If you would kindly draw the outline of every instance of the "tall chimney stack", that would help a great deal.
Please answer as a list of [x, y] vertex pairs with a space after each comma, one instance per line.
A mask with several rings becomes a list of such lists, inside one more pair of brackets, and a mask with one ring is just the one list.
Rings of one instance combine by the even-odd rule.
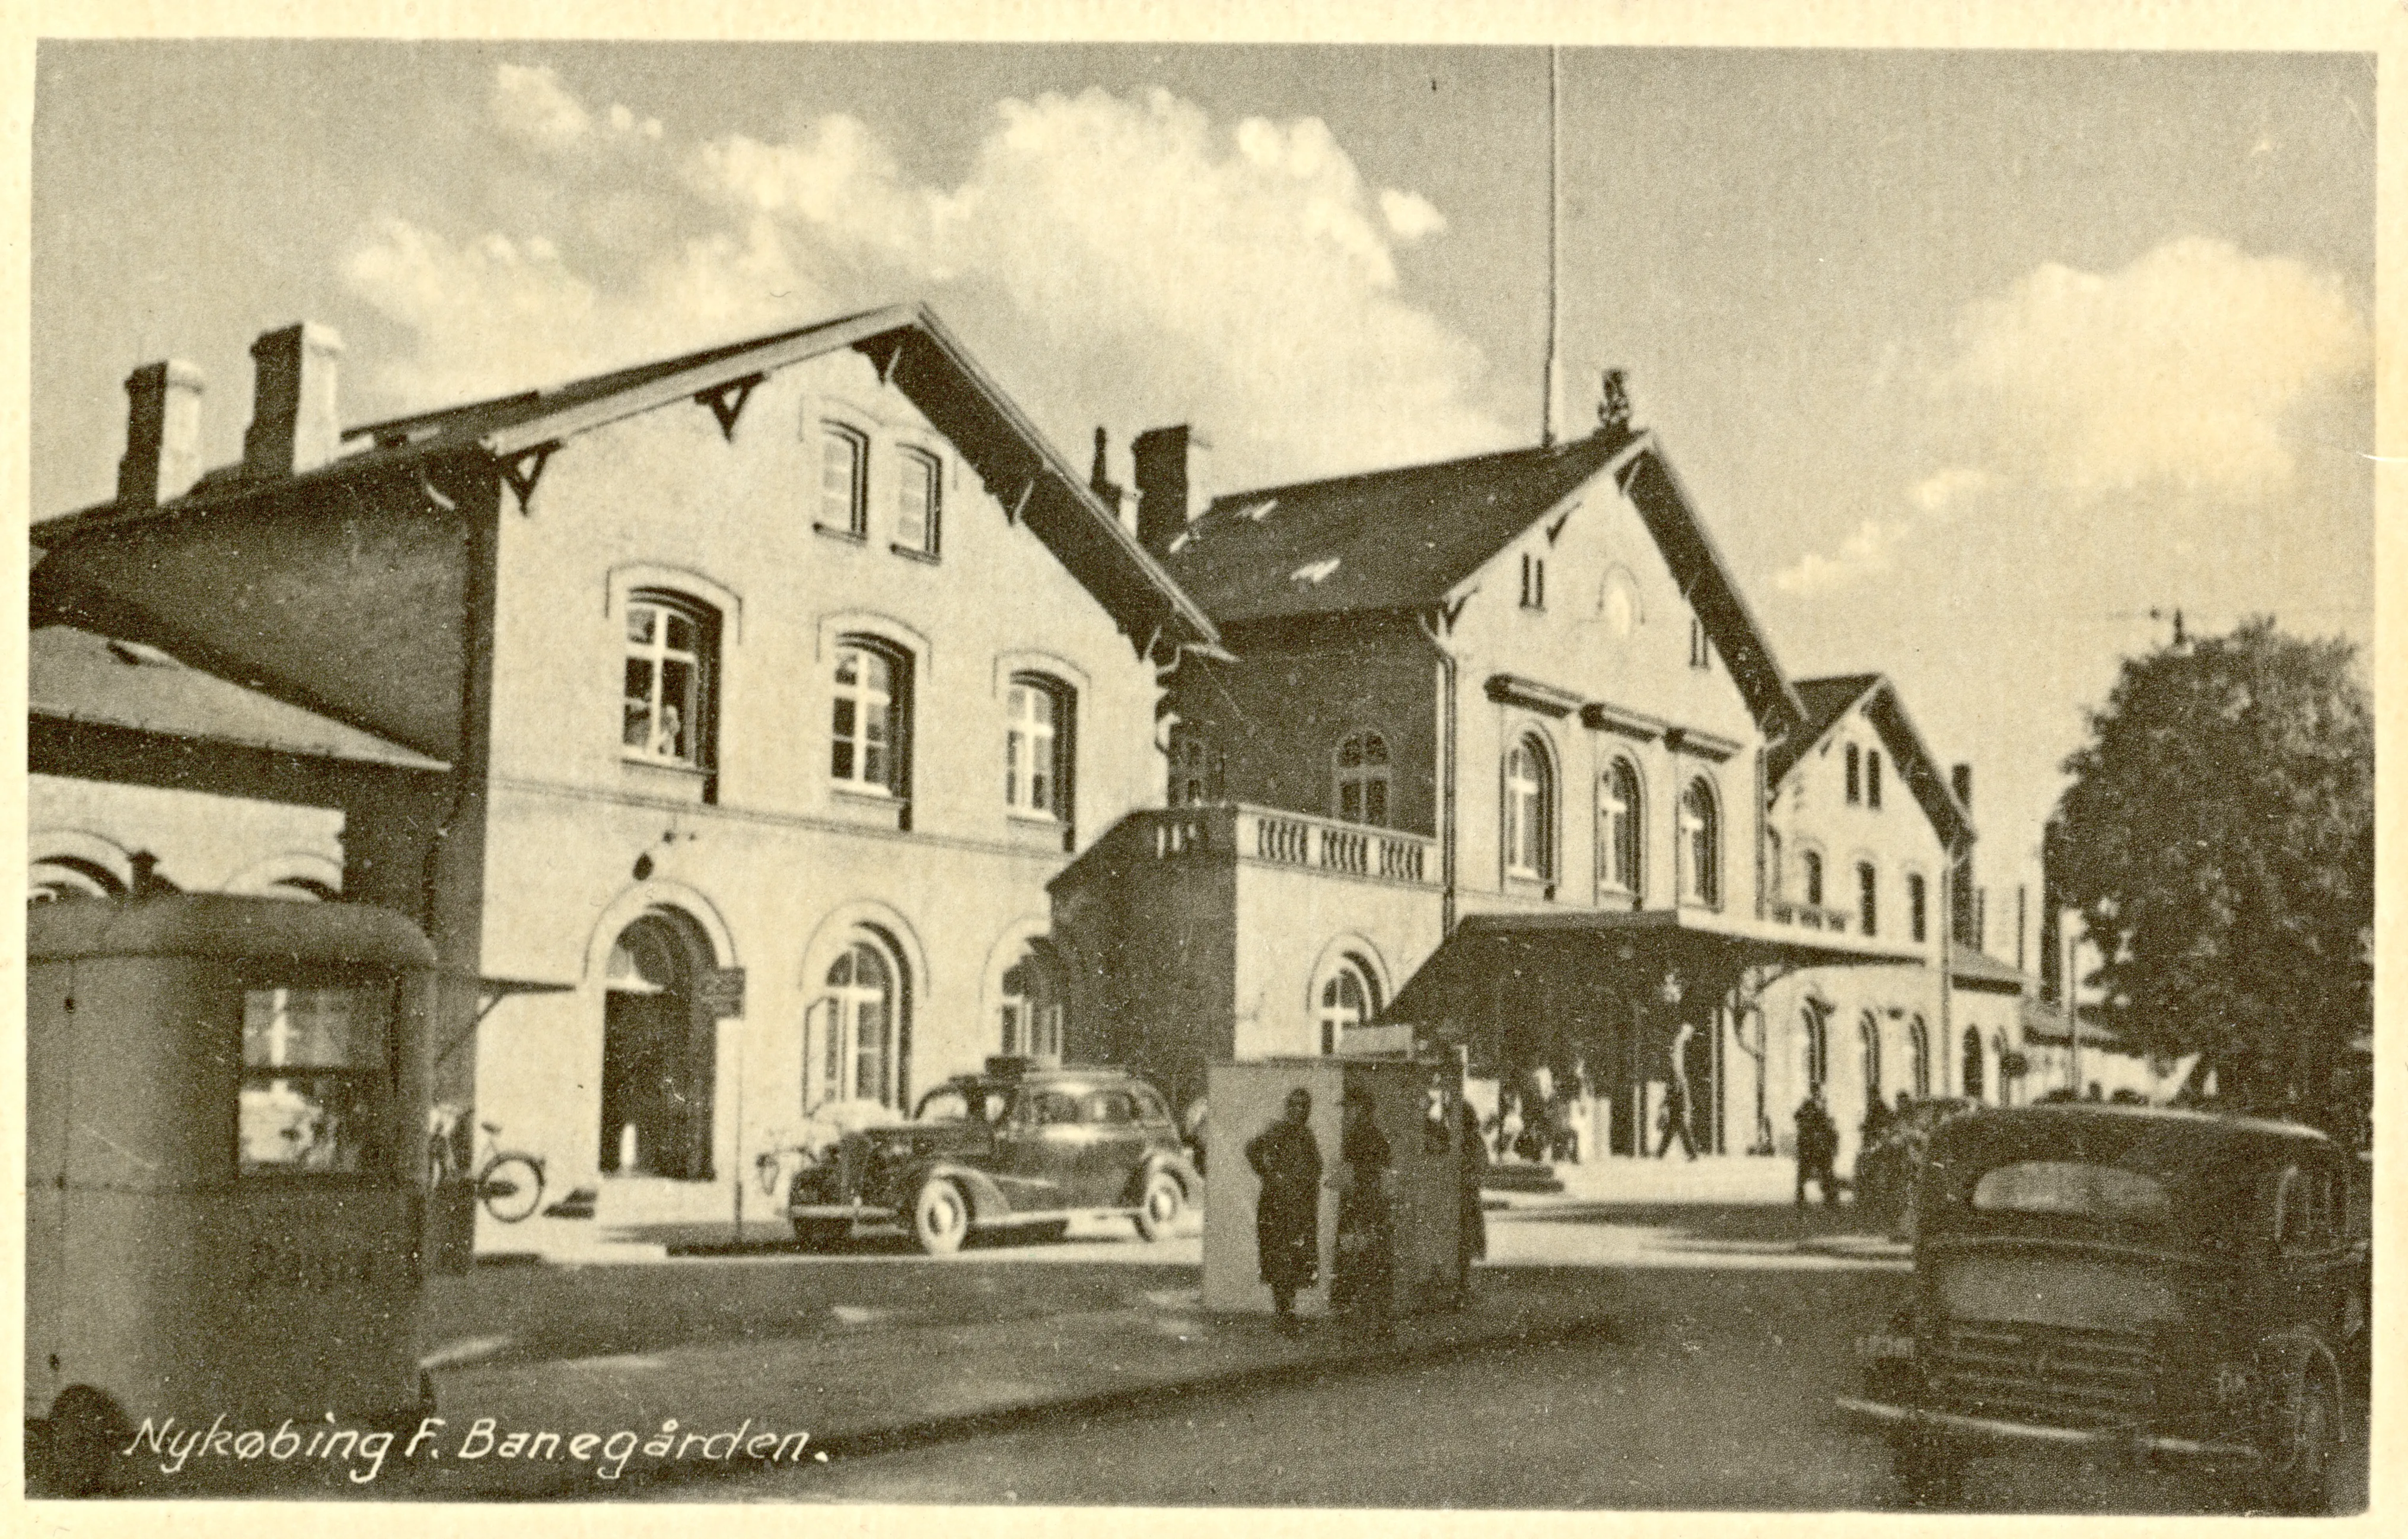
[[118, 502], [133, 506], [151, 506], [181, 496], [201, 477], [200, 403], [206, 378], [195, 366], [179, 359], [150, 363], [135, 370], [124, 382], [129, 403], [126, 452], [119, 466]]
[[261, 335], [251, 350], [256, 368], [253, 417], [245, 437], [244, 473], [253, 479], [277, 479], [309, 470], [333, 460], [339, 452], [340, 433], [337, 395], [337, 367], [343, 348], [338, 335], [331, 328], [306, 322]]
[[1140, 543], [1155, 556], [1164, 556], [1196, 512], [1200, 512], [1210, 499], [1204, 488], [1211, 441], [1187, 424], [1149, 429], [1132, 440], [1133, 477], [1139, 496], [1137, 535]]

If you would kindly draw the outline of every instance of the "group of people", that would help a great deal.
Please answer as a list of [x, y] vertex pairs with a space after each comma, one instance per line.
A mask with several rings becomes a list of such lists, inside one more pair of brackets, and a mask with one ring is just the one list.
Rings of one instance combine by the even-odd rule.
[[[1389, 1332], [1394, 1298], [1396, 1177], [1392, 1146], [1378, 1124], [1375, 1098], [1357, 1086], [1344, 1092], [1338, 1165], [1325, 1177], [1325, 1161], [1311, 1125], [1312, 1092], [1300, 1086], [1287, 1093], [1282, 1116], [1247, 1143], [1244, 1157], [1261, 1184], [1255, 1215], [1260, 1279], [1269, 1287], [1282, 1329], [1297, 1330], [1296, 1296], [1320, 1280], [1320, 1201], [1325, 1187], [1338, 1195], [1337, 1233], [1329, 1302], [1334, 1314], [1383, 1334]], [[1475, 1113], [1455, 1100], [1451, 1115], [1457, 1121], [1461, 1149], [1458, 1303], [1468, 1295], [1469, 1265], [1485, 1253], [1479, 1175], [1487, 1161]]]

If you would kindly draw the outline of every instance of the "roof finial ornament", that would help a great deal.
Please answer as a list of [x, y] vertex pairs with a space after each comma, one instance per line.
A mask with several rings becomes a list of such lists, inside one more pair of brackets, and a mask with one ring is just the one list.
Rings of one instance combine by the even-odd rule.
[[1601, 382], [1601, 395], [1598, 411], [1600, 427], [1610, 432], [1626, 436], [1629, 433], [1632, 410], [1627, 384], [1627, 370], [1617, 367], [1604, 371]]

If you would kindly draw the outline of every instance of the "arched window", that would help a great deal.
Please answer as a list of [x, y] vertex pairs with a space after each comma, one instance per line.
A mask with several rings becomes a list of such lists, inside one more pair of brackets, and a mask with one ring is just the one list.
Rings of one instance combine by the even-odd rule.
[[699, 971], [712, 965], [706, 941], [685, 916], [663, 909], [641, 916], [622, 931], [607, 960], [598, 1169], [607, 1173], [700, 1180], [710, 1177], [711, 1099], [715, 1074], [715, 1019], [696, 1008], [695, 984]]
[[1336, 815], [1341, 821], [1383, 827], [1389, 826], [1390, 753], [1383, 736], [1376, 731], [1349, 735], [1335, 753], [1334, 769]]
[[1548, 880], [1553, 876], [1554, 827], [1554, 796], [1552, 766], [1544, 746], [1535, 735], [1520, 739], [1507, 753], [1504, 768], [1503, 842], [1508, 874], [1532, 880]]
[[904, 449], [896, 455], [897, 519], [895, 545], [903, 550], [932, 557], [939, 554], [943, 479], [941, 463], [934, 456], [919, 450]]
[[1861, 1084], [1868, 1100], [1878, 1100], [1883, 1093], [1883, 1072], [1882, 1051], [1878, 1019], [1873, 1013], [1868, 1011], [1859, 1014], [1858, 1028]]
[[1875, 867], [1870, 862], [1860, 862], [1856, 865], [1859, 929], [1862, 934], [1870, 937], [1878, 933], [1877, 875]]
[[631, 596], [625, 607], [625, 656], [623, 712], [623, 755], [658, 763], [706, 769], [711, 763], [710, 713], [717, 658], [718, 617], [715, 611], [680, 595], [643, 589]]
[[1600, 779], [1598, 796], [1598, 834], [1601, 884], [1635, 897], [1643, 891], [1643, 839], [1644, 818], [1641, 783], [1635, 766], [1626, 757], [1616, 756]]
[[1810, 1088], [1822, 1087], [1828, 1081], [1829, 1069], [1828, 1018], [1824, 1011], [1810, 1005], [1801, 1011], [1800, 1021], [1806, 1079]]
[[1876, 749], [1867, 752], [1865, 768], [1866, 777], [1866, 804], [1870, 810], [1879, 810], [1882, 805], [1883, 781], [1883, 761], [1881, 753]]
[[1809, 906], [1818, 908], [1823, 905], [1825, 889], [1823, 857], [1819, 852], [1809, 849], [1800, 852], [1801, 871], [1805, 889], [1804, 899]]
[[852, 941], [831, 965], [825, 976], [824, 1001], [824, 1081], [837, 1099], [874, 1101], [892, 1106], [900, 1106], [898, 1076], [897, 967], [882, 942], [865, 934]]
[[1690, 783], [1681, 800], [1682, 895], [1686, 901], [1713, 907], [1721, 902], [1721, 882], [1718, 807], [1712, 783], [1701, 775]]
[[1062, 1051], [1062, 1006], [1050, 968], [1033, 949], [1023, 956], [1002, 977], [999, 1009], [1000, 1052], [1007, 1056], [1058, 1057]]
[[1979, 1103], [1985, 1093], [1985, 1074], [1982, 1042], [1977, 1028], [1968, 1028], [1963, 1034], [1960, 1045], [1961, 1062], [1961, 1083], [1963, 1097]]
[[1766, 833], [1766, 870], [1770, 897], [1776, 899], [1784, 898], [1785, 890], [1784, 849], [1783, 836], [1777, 830], [1767, 828]]
[[1910, 873], [1906, 879], [1911, 937], [1914, 942], [1926, 942], [1928, 929], [1928, 903], [1926, 879], [1919, 873]]
[[1380, 1006], [1377, 990], [1369, 969], [1356, 956], [1346, 956], [1325, 980], [1317, 994], [1318, 1005], [1316, 1013], [1319, 1052], [1325, 1056], [1336, 1053], [1343, 1041], [1343, 1032], [1368, 1024]]
[[1074, 697], [1067, 685], [1043, 674], [1025, 673], [1013, 676], [1008, 697], [1006, 800], [1010, 811], [1025, 815], [1065, 819], [1068, 812], [1068, 771]]
[[1913, 1017], [1909, 1023], [1908, 1035], [1911, 1058], [1911, 1089], [1916, 1099], [1925, 1099], [1930, 1097], [1932, 1081], [1929, 1030], [1925, 1019], [1918, 1014]]
[[1844, 767], [1845, 798], [1848, 804], [1855, 805], [1861, 801], [1861, 780], [1860, 751], [1856, 744], [1851, 743], [1844, 747]]
[[830, 778], [843, 789], [883, 795], [900, 795], [905, 785], [905, 742], [908, 670], [902, 654], [862, 638], [847, 638], [838, 649], [834, 676]]
[[825, 530], [867, 538], [867, 443], [863, 435], [849, 427], [831, 423], [823, 425], [821, 441], [822, 454], [821, 509], [818, 526]]

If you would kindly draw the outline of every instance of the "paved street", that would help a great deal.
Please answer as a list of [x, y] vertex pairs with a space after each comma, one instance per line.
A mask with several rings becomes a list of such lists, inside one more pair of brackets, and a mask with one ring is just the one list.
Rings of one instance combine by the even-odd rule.
[[[1733, 1160], [1569, 1171], [1572, 1190], [1494, 1211], [1482, 1310], [1605, 1322], [1539, 1345], [1502, 1339], [1375, 1368], [1297, 1357], [1290, 1371], [1116, 1404], [1069, 1398], [1059, 1411], [842, 1446], [825, 1463], [628, 1483], [612, 1493], [678, 1500], [1497, 1507], [1866, 1509], [1895, 1504], [1884, 1444], [1841, 1424], [1829, 1401], [1854, 1385], [1851, 1339], [1885, 1317], [1906, 1272], [1896, 1247], [1854, 1232], [1853, 1210], [1792, 1207], [1777, 1163]], [[464, 1414], [538, 1374], [648, 1409], [686, 1404], [690, 1423], [763, 1374], [882, 1373], [888, 1396], [978, 1413], [1017, 1339], [1041, 1343], [1047, 1362], [1026, 1364], [1031, 1395], [1132, 1371], [1120, 1342], [1187, 1340], [1197, 1330], [1195, 1236], [1151, 1246], [1102, 1227], [1062, 1243], [975, 1248], [941, 1261], [920, 1258], [898, 1239], [870, 1237], [832, 1257], [762, 1254], [576, 1266], [488, 1267], [437, 1290], [437, 1331], [447, 1408]], [[1966, 1504], [1987, 1511], [2215, 1512], [2216, 1493], [2170, 1476], [2003, 1458], [1976, 1465]], [[1277, 1349], [1224, 1330], [1220, 1349], [1233, 1363]], [[520, 1489], [520, 1494], [595, 1495], [591, 1482]], [[958, 1383], [975, 1361], [985, 1385]]]

